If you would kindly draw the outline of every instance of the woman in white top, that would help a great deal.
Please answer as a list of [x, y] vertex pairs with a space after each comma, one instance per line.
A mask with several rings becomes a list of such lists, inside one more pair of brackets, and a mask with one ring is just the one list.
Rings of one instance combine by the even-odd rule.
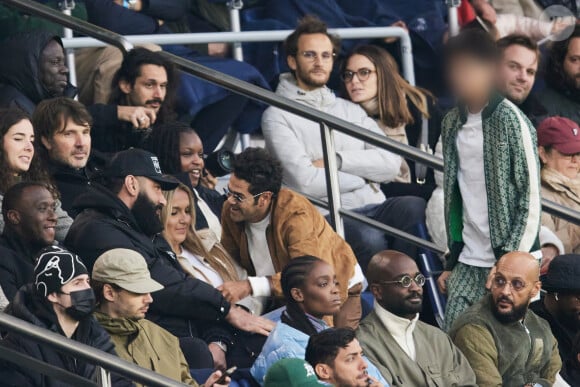
[[[174, 191], [163, 191], [168, 204], [162, 208], [161, 219], [164, 225], [163, 237], [171, 246], [178, 258], [178, 261], [186, 273], [215, 287], [221, 286], [224, 282], [241, 280], [247, 278], [247, 274], [229, 255], [221, 245], [216, 235], [208, 229], [200, 231], [195, 231], [195, 206], [191, 190], [181, 183]], [[263, 300], [252, 297], [248, 297], [238, 302], [238, 304], [248, 309], [255, 314], [260, 315], [263, 309]]]

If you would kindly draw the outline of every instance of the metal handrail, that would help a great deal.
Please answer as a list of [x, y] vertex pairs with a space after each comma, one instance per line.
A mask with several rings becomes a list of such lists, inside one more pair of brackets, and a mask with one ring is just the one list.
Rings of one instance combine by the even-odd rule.
[[[335, 130], [421, 163], [439, 171], [443, 171], [443, 160], [412, 147], [387, 138], [320, 111], [278, 95], [254, 85], [166, 52], [160, 52], [168, 59], [173, 61], [181, 70], [234, 92], [258, 101], [263, 102], [309, 119], [315, 122], [322, 123]], [[116, 46], [122, 41], [123, 37], [86, 22], [62, 14], [50, 8], [34, 2], [25, 0], [0, 0], [2, 2], [44, 17], [54, 22], [59, 23], [90, 36], [107, 41], [114, 41]], [[580, 212], [571, 209], [543, 199], [542, 203], [544, 211], [573, 223], [580, 225]], [[327, 197], [333, 197], [332, 192]]]
[[138, 366], [125, 360], [82, 343], [67, 338], [54, 332], [44, 329], [5, 313], [0, 313], [0, 326], [4, 329], [27, 337], [33, 340], [47, 345], [59, 351], [105, 368], [110, 371], [137, 382], [149, 386], [161, 387], [170, 386], [181, 386], [185, 385], [181, 383], [152, 371]]
[[[274, 30], [272, 31], [253, 31], [231, 32], [196, 33], [163, 34], [143, 35], [129, 35], [124, 37], [134, 44], [193, 44], [217, 42], [227, 43], [250, 42], [268, 42], [283, 41], [293, 30]], [[396, 37], [400, 40], [401, 68], [404, 77], [410, 84], [415, 85], [415, 79], [411, 40], [408, 32], [401, 27], [370, 27], [329, 29], [330, 33], [338, 35], [343, 39], [375, 38]], [[77, 37], [69, 39], [63, 39], [63, 43], [66, 48], [101, 47], [106, 45], [98, 40], [88, 37]]]
[[88, 35], [114, 46], [118, 48], [124, 53], [128, 52], [133, 48], [133, 44], [123, 37], [108, 30], [79, 19], [57, 11], [49, 7], [31, 0], [1, 0], [1, 2], [19, 9], [47, 19], [53, 22], [81, 33]]

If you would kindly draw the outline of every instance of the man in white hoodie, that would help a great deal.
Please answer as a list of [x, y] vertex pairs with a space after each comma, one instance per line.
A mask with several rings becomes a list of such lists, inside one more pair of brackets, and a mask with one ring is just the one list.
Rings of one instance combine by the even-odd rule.
[[[401, 161], [399, 156], [335, 131], [335, 144], [339, 169], [339, 183], [342, 206], [347, 209], [353, 209], [382, 223], [414, 234], [417, 224], [424, 221], [425, 200], [415, 197], [401, 197], [386, 199], [379, 187], [379, 183], [392, 181], [399, 173]], [[326, 24], [314, 17], [308, 16], [300, 21], [296, 29], [285, 41], [288, 65], [293, 72], [282, 74], [276, 93], [322, 111], [384, 136], [382, 131], [360, 106], [338, 97], [326, 86], [333, 68], [334, 59], [340, 46], [337, 38], [328, 33]], [[303, 193], [326, 201], [327, 193], [320, 131], [318, 123], [271, 106], [262, 116], [262, 125], [267, 147], [282, 163], [284, 173], [283, 184]], [[416, 258], [417, 252], [414, 246], [401, 240], [388, 238], [379, 230], [352, 220], [345, 219], [346, 240], [350, 243], [364, 271], [373, 254], [388, 247]]]

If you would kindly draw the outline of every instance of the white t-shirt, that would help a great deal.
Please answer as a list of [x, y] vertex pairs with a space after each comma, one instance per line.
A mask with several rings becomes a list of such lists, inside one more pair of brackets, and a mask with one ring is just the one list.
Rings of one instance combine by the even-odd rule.
[[249, 254], [256, 272], [256, 277], [248, 277], [252, 288], [253, 296], [258, 297], [271, 295], [271, 289], [269, 281], [265, 276], [271, 276], [276, 273], [272, 262], [266, 235], [266, 230], [270, 222], [270, 213], [264, 219], [256, 223], [246, 223], [245, 228], [247, 238]]
[[459, 257], [459, 262], [472, 266], [481, 267], [491, 267], [495, 264], [496, 260], [491, 244], [489, 224], [488, 201], [485, 179], [482, 118], [481, 113], [469, 114], [466, 122], [458, 132], [456, 141], [459, 162], [457, 179], [463, 202], [463, 230], [462, 235], [465, 245]]

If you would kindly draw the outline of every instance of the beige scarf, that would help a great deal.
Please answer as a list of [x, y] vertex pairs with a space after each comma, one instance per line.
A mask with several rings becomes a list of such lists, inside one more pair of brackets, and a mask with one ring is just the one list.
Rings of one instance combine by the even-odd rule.
[[[367, 114], [375, 120], [377, 124], [383, 131], [387, 137], [393, 140], [409, 145], [407, 136], [406, 134], [405, 125], [401, 125], [395, 129], [387, 126], [378, 118], [379, 114], [379, 106], [377, 97], [360, 104], [363, 109], [367, 112]], [[399, 174], [395, 179], [394, 182], [405, 183], [411, 183], [411, 175], [409, 166], [403, 158]]]

